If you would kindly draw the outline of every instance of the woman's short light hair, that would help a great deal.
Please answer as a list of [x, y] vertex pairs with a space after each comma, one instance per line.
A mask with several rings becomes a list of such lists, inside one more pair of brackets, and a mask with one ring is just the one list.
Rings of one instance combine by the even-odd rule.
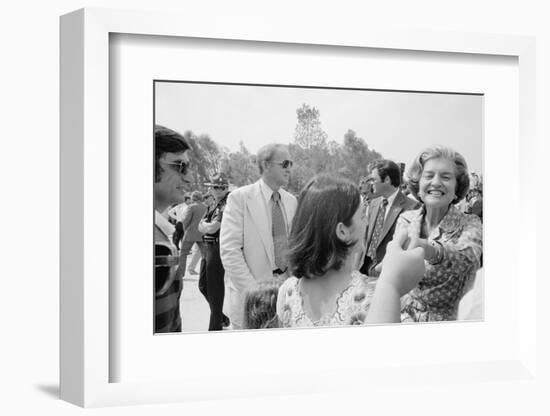
[[428, 148], [424, 150], [414, 159], [407, 172], [407, 179], [408, 187], [414, 197], [421, 201], [419, 194], [419, 182], [423, 172], [424, 167], [427, 161], [433, 159], [446, 159], [452, 161], [455, 166], [455, 176], [457, 183], [455, 192], [456, 196], [452, 203], [457, 203], [465, 197], [469, 189], [470, 182], [467, 164], [464, 157], [459, 153], [447, 147], [441, 146], [437, 146], [432, 148]]
[[263, 174], [263, 162], [270, 161], [272, 160], [277, 150], [288, 151], [288, 146], [283, 144], [272, 143], [264, 146], [259, 149], [257, 153], [256, 160], [259, 170], [260, 174]]

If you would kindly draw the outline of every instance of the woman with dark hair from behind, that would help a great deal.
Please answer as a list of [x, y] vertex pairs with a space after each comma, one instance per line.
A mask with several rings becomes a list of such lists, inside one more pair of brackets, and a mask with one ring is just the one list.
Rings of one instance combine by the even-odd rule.
[[289, 264], [291, 275], [282, 285], [279, 290], [277, 304], [277, 313], [281, 327], [303, 327], [363, 324], [366, 319], [367, 313], [374, 290], [374, 282], [358, 271], [364, 256], [364, 238], [367, 225], [365, 211], [358, 188], [351, 182], [344, 178], [322, 174], [316, 176], [309, 181], [301, 192], [289, 239]]

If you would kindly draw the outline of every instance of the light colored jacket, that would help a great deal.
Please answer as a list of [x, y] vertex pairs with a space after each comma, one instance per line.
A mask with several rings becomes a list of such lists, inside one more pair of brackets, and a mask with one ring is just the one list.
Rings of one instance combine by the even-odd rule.
[[[269, 226], [270, 222], [266, 210], [259, 181], [230, 192], [221, 225], [220, 242], [220, 255], [228, 281], [228, 285], [230, 308], [230, 317], [234, 328], [242, 328], [243, 318], [244, 301], [247, 290], [255, 287], [258, 282], [273, 278], [273, 270], [277, 268], [275, 265], [272, 232]], [[289, 231], [297, 206], [297, 199], [291, 194], [280, 188], [281, 199], [285, 212]]]

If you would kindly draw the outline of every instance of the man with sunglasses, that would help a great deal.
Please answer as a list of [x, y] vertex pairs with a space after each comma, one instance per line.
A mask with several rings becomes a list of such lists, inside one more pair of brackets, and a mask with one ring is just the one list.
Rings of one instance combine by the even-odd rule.
[[257, 161], [261, 178], [253, 184], [242, 187], [234, 191], [229, 195], [221, 226], [220, 243], [221, 258], [228, 278], [228, 285], [231, 321], [234, 329], [243, 328], [244, 299], [247, 291], [256, 288], [259, 282], [273, 279], [284, 280], [287, 276], [287, 264], [285, 256], [290, 228], [297, 205], [297, 200], [293, 195], [281, 188], [288, 183], [293, 163], [290, 158], [287, 146], [280, 144], [269, 144], [258, 150]]
[[155, 223], [154, 228], [155, 256], [155, 320], [154, 329], [155, 333], [164, 332], [181, 332], [181, 319], [179, 306], [182, 288], [182, 281], [175, 278], [175, 271], [178, 261], [178, 251], [171, 240], [175, 228], [169, 221], [166, 214], [167, 209], [175, 203], [182, 203], [188, 183], [192, 180], [189, 170], [189, 157], [188, 152], [190, 147], [186, 140], [178, 133], [165, 127], [157, 125], [155, 129], [155, 171], [154, 194]]
[[203, 233], [202, 239], [204, 250], [204, 257], [201, 265], [199, 283], [199, 289], [208, 302], [210, 308], [209, 331], [222, 330], [223, 327], [229, 326], [229, 318], [223, 314], [223, 305], [225, 293], [225, 273], [220, 256], [220, 243], [219, 245], [220, 228], [229, 191], [229, 183], [224, 173], [218, 173], [212, 177], [211, 182], [204, 184], [210, 188], [215, 201], [213, 207], [207, 211], [203, 218], [198, 225], [198, 231]]

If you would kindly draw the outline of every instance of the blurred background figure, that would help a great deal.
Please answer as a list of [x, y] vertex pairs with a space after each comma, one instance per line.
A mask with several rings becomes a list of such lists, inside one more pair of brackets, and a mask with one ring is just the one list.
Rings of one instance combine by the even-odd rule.
[[483, 184], [482, 177], [474, 172], [470, 174], [470, 188], [465, 198], [466, 202], [466, 206], [465, 213], [477, 215], [483, 221]]
[[223, 305], [225, 294], [225, 271], [220, 256], [220, 228], [229, 192], [228, 188], [229, 184], [227, 177], [222, 173], [218, 173], [213, 176], [210, 182], [204, 185], [210, 187], [210, 191], [214, 198], [213, 206], [206, 213], [198, 225], [198, 230], [203, 234], [202, 238], [204, 243], [204, 254], [200, 272], [199, 285], [199, 289], [207, 301], [210, 308], [209, 331], [222, 330], [223, 327], [228, 327], [230, 324], [229, 318], [223, 313]]
[[[194, 245], [192, 250], [191, 259], [188, 266], [188, 271], [190, 275], [197, 275], [196, 267], [200, 262], [199, 269], [199, 274], [202, 267], [203, 267], [202, 263], [204, 262], [204, 244], [200, 249], [198, 245]], [[215, 207], [215, 200], [213, 196], [210, 192], [206, 192], [202, 195], [203, 199], [203, 203], [206, 207], [206, 212], [208, 212]]]
[[187, 256], [191, 253], [191, 249], [194, 245], [198, 247], [198, 251], [203, 249], [202, 233], [198, 229], [198, 224], [204, 216], [207, 210], [206, 206], [202, 202], [202, 194], [198, 190], [191, 193], [191, 200], [184, 211], [181, 220], [177, 222], [176, 227], [180, 225], [183, 230], [183, 237], [181, 241], [179, 264], [176, 274], [176, 278], [183, 279], [186, 270]]
[[183, 225], [181, 221], [190, 202], [190, 192], [185, 192], [182, 203], [175, 203], [166, 211], [166, 215], [170, 223], [174, 225], [175, 231], [172, 237], [172, 241], [178, 250], [180, 249], [180, 243], [183, 238], [184, 232]]
[[466, 208], [464, 212], [468, 214], [472, 214], [478, 216], [483, 221], [483, 203], [482, 194], [480, 190], [476, 189], [471, 189], [468, 193], [465, 199], [466, 203]]
[[370, 177], [366, 176], [360, 179], [359, 184], [359, 189], [361, 196], [361, 200], [364, 205], [367, 206], [368, 204], [374, 197], [373, 193], [372, 180]]
[[215, 199], [211, 192], [207, 192], [203, 194], [203, 202], [206, 206], [208, 211], [214, 207], [215, 203]]
[[167, 216], [170, 222], [174, 225], [181, 220], [187, 208], [191, 201], [191, 192], [185, 192], [184, 194], [183, 201], [179, 203], [172, 204], [172, 205], [167, 211]]
[[197, 263], [202, 262], [203, 254], [203, 247], [202, 245], [194, 244], [191, 253], [191, 258], [187, 267], [187, 271], [189, 275], [196, 275], [200, 274], [196, 271]]

